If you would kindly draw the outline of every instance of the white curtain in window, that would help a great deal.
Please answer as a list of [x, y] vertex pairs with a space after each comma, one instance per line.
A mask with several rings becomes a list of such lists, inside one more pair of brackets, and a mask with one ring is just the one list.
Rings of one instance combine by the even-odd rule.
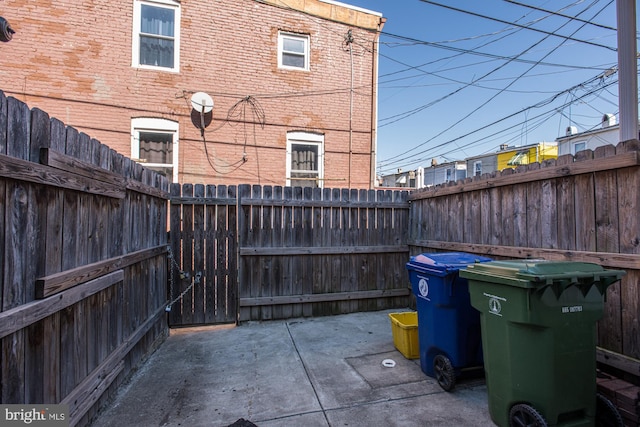
[[141, 25], [140, 48], [140, 64], [167, 67], [172, 68], [174, 63], [174, 35], [175, 25], [174, 10], [171, 9], [141, 5]]

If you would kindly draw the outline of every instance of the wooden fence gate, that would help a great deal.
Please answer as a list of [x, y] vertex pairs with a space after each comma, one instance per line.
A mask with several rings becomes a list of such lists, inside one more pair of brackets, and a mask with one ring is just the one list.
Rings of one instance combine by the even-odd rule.
[[407, 307], [409, 302], [408, 278], [405, 269], [408, 253], [407, 237], [409, 205], [407, 191], [292, 188], [252, 185], [228, 186], [173, 184], [171, 188], [170, 221], [171, 272], [169, 289], [171, 305], [169, 325], [173, 327], [255, 320], [280, 319]]
[[169, 323], [170, 327], [236, 322], [238, 306], [237, 297], [238, 282], [237, 271], [237, 202], [235, 186], [194, 185], [186, 184], [182, 186], [182, 192], [179, 184], [172, 184], [171, 189], [170, 218], [170, 274], [169, 283], [170, 304]]

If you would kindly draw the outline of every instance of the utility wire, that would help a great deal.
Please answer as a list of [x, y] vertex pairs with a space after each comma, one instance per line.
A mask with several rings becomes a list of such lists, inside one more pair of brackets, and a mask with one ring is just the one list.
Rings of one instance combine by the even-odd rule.
[[[456, 94], [500, 70], [510, 63], [511, 59], [478, 78], [439, 98], [427, 104], [413, 110], [408, 114], [396, 119], [380, 125], [379, 127], [386, 126], [406, 118], [434, 105]], [[514, 84], [518, 80], [514, 78], [508, 85], [478, 107], [461, 119], [457, 121], [428, 140], [413, 148], [397, 155], [396, 157], [400, 157], [411, 152], [417, 148], [428, 143], [434, 139], [440, 136], [455, 126], [460, 122], [466, 119], [493, 100], [507, 88]], [[546, 36], [517, 55], [517, 56], [521, 56], [541, 43], [550, 36]], [[528, 72], [541, 61], [538, 61], [524, 73], [519, 76], [521, 77]], [[393, 157], [388, 160], [393, 160], [395, 157]]]
[[[415, 38], [386, 32], [381, 32], [382, 35], [403, 40], [413, 41], [417, 44], [421, 44], [427, 46], [469, 54], [479, 56], [502, 60], [510, 60], [521, 63], [537, 63], [537, 61], [523, 59], [516, 56], [506, 56], [494, 54], [467, 49], [453, 47], [421, 40]], [[579, 66], [568, 64], [564, 64], [542, 62], [538, 65], [542, 65], [552, 67], [558, 67], [574, 69], [578, 69], [593, 70], [598, 68], [591, 67]], [[407, 65], [390, 57], [385, 55], [380, 55], [386, 58], [406, 66], [411, 69], [417, 69], [421, 66], [413, 66]]]
[[[414, 109], [388, 117], [383, 118], [379, 120], [379, 128], [386, 126], [407, 118], [424, 110], [454, 95], [464, 89], [471, 86], [475, 87], [484, 88], [484, 87], [476, 83], [481, 80], [502, 68], [511, 62], [516, 62], [518, 58], [508, 57], [504, 57], [509, 61], [506, 63], [501, 65], [495, 69], [481, 77], [470, 82], [464, 82], [440, 75], [440, 74], [423, 70], [419, 68], [420, 66], [415, 67], [381, 54], [384, 57], [400, 64], [406, 66], [410, 69], [415, 69], [425, 74], [440, 78], [449, 81], [453, 83], [462, 84], [463, 86], [435, 100]], [[538, 65], [548, 65], [547, 63], [540, 61], [532, 61], [519, 61], [533, 64], [534, 67]], [[583, 67], [589, 69], [594, 69], [591, 67]], [[518, 54], [521, 55], [525, 53], [525, 52]], [[532, 66], [529, 70], [533, 68]]]
[[[449, 83], [439, 83], [416, 85], [418, 84], [406, 85], [388, 85], [389, 83], [418, 77], [415, 75], [402, 78], [387, 80], [378, 84], [386, 89], [402, 88], [403, 89], [409, 88], [432, 87], [447, 85]], [[517, 90], [507, 90], [507, 92], [514, 93], [522, 93], [529, 94], [533, 93], [546, 94], [552, 94], [557, 92], [554, 90], [547, 90], [549, 91], [526, 89], [528, 90]], [[563, 73], [572, 72], [567, 70], [568, 71], [531, 74], [522, 77], [522, 79], [527, 78], [537, 78], [543, 76], [556, 75]], [[504, 78], [485, 79], [484, 83], [504, 81], [510, 81], [516, 77], [502, 77]], [[481, 89], [497, 91], [501, 89], [485, 85], [476, 84], [473, 86]], [[384, 118], [379, 120], [384, 120], [401, 115], [402, 113], [395, 114], [397, 115]], [[610, 67], [614, 67], [616, 65], [611, 63]]]
[[598, 47], [607, 49], [616, 52], [617, 48], [612, 47], [575, 38], [556, 34], [525, 25], [516, 24], [511, 22], [465, 10], [442, 4], [429, 0], [419, 0], [422, 2], [436, 6], [442, 7], [448, 9], [455, 11], [490, 20], [519, 27], [525, 28], [529, 30], [565, 39]]
[[[452, 55], [451, 57], [441, 58], [431, 61], [416, 67], [411, 67], [407, 69], [381, 75], [382, 77], [407, 71], [411, 69], [418, 68], [465, 54], [478, 54], [477, 50], [490, 44], [498, 41], [510, 35], [514, 34], [513, 32], [494, 40], [488, 42], [472, 49], [452, 48], [448, 46], [444, 46], [441, 44], [455, 42], [460, 40], [445, 41], [443, 42], [429, 42], [392, 34], [391, 33], [381, 32], [381, 35], [392, 37], [402, 38], [411, 41], [412, 45], [422, 44], [443, 49], [448, 49], [458, 51], [459, 55]], [[490, 54], [481, 54], [503, 60], [513, 59], [514, 61], [528, 63], [535, 63], [535, 61]], [[510, 26], [491, 34], [471, 37], [462, 40], [471, 40], [475, 38], [499, 34], [503, 32], [512, 30], [514, 26]], [[525, 26], [521, 26], [519, 31], [530, 26], [534, 23], [539, 22], [558, 12], [548, 12], [549, 14], [531, 22]], [[539, 65], [564, 67], [568, 67], [572, 69], [581, 68], [573, 65], [543, 63]], [[379, 42], [383, 45], [389, 45], [389, 42]], [[593, 69], [593, 67], [584, 67], [584, 68]]]
[[617, 29], [613, 27], [608, 26], [585, 20], [579, 19], [579, 18], [545, 9], [522, 3], [512, 0], [503, 0], [503, 1], [520, 6], [558, 16], [571, 20], [587, 24], [601, 28], [610, 30], [617, 31]]
[[[573, 86], [558, 93], [553, 96], [503, 117], [460, 136], [444, 142], [435, 146], [414, 154], [412, 156], [398, 159], [394, 163], [410, 159], [415, 162], [415, 156], [426, 153], [481, 131], [525, 112], [534, 108], [539, 108], [550, 104], [559, 97], [572, 91], [578, 88], [583, 87], [604, 78], [603, 74], [598, 75], [582, 83]], [[552, 112], [557, 112], [559, 109], [564, 108], [593, 94], [598, 90], [604, 89], [619, 82], [615, 80], [595, 89], [589, 91], [581, 96], [566, 102], [562, 105], [553, 109]], [[533, 120], [549, 113], [546, 112], [529, 119]], [[395, 156], [380, 162], [383, 163], [395, 159], [399, 156]], [[431, 138], [423, 143], [413, 148], [415, 149], [431, 141]], [[497, 135], [504, 131], [503, 130], [488, 136], [490, 137]], [[507, 128], [508, 129], [515, 126], [521, 126], [522, 122], [518, 124]], [[390, 168], [389, 164], [380, 166]]]
[[[422, 70], [422, 67], [444, 60], [450, 60], [468, 54], [465, 52], [459, 52], [455, 54], [445, 58], [441, 58], [421, 65], [417, 68], [424, 73], [424, 70]], [[495, 39], [490, 40], [475, 47], [474, 50], [476, 50], [498, 42], [503, 39], [507, 37], [507, 35], [503, 35]], [[452, 69], [445, 69], [447, 70], [440, 69], [439, 72], [441, 73], [446, 71], [450, 71]], [[511, 28], [506, 28], [503, 32]], [[520, 29], [515, 31], [517, 32], [522, 30]], [[470, 64], [466, 66], [471, 66]], [[508, 34], [512, 35], [513, 33]], [[475, 65], [477, 64], [472, 64]]]
[[[462, 139], [498, 124], [514, 117], [532, 108], [537, 108], [550, 103], [563, 93], [559, 93], [553, 98], [529, 107], [525, 108], [482, 126], [464, 134], [429, 148], [418, 153], [414, 153], [411, 157], [400, 159], [398, 161], [412, 160], [410, 164], [426, 161], [424, 158], [420, 159], [414, 158], [418, 155], [422, 155]], [[564, 104], [549, 111], [546, 111], [528, 120], [535, 120], [550, 114], [557, 114], [563, 109], [575, 102], [583, 99], [594, 94], [597, 90], [603, 90], [619, 82], [615, 80], [604, 85], [600, 88], [594, 89], [573, 100], [565, 102]], [[508, 130], [522, 126], [523, 122], [520, 122], [489, 135], [473, 141], [462, 146], [464, 148], [476, 143], [496, 136]], [[389, 165], [384, 165], [382, 170], [392, 170], [395, 168]]]
[[[459, 120], [426, 141], [415, 147], [389, 159], [392, 160], [397, 157], [400, 157], [413, 151], [417, 148], [426, 144], [450, 130], [462, 121], [467, 119], [488, 104], [530, 71], [537, 66], [534, 64], [522, 73], [521, 73], [519, 77], [513, 80], [504, 88], [492, 96], [486, 101]], [[519, 56], [524, 54], [550, 37], [555, 34], [549, 34], [520, 53]], [[499, 70], [508, 64], [510, 62], [507, 62], [485, 74], [481, 77], [473, 81], [472, 83], [483, 79]], [[567, 42], [567, 39], [563, 39], [559, 45], [544, 55], [543, 59], [549, 56]], [[470, 85], [466, 85], [435, 101], [437, 102], [456, 93], [469, 86]], [[397, 120], [380, 125], [380, 127], [385, 126], [401, 119], [395, 119]], [[569, 23], [567, 21], [559, 27], [556, 31], [559, 30]], [[596, 16], [604, 10], [609, 5], [607, 5], [595, 14]], [[578, 32], [578, 31], [585, 26], [583, 25], [574, 31], [572, 35]], [[415, 114], [423, 109], [421, 109], [410, 113]], [[435, 103], [433, 102], [427, 105], [431, 106]], [[582, 13], [589, 9], [589, 7], [581, 12]], [[598, 1], [595, 0], [592, 6]], [[543, 61], [540, 59], [539, 63]]]
[[[414, 75], [401, 78], [389, 80], [379, 83], [380, 86], [386, 89], [402, 89], [424, 87], [431, 87], [445, 85], [449, 83], [438, 83], [419, 85], [414, 84], [402, 86], [392, 86], [387, 84], [392, 82], [418, 77]], [[423, 109], [424, 105], [416, 108], [379, 119], [380, 123], [386, 121], [402, 116], [406, 114], [407, 116], [414, 111]], [[528, 94], [535, 93], [547, 94], [556, 93], [555, 91], [525, 90], [510, 90], [504, 89], [505, 92], [514, 93], [524, 93]], [[471, 82], [459, 82], [462, 84], [469, 84], [474, 87], [487, 90], [498, 91], [502, 89], [492, 87]], [[540, 73], [521, 77], [521, 79], [526, 78], [534, 78], [547, 75], [556, 75], [560, 72], [554, 72], [552, 73]], [[510, 81], [517, 77], [503, 77], [505, 78], [487, 79], [483, 80], [486, 82], [495, 82], [507, 80]], [[612, 63], [609, 68], [610, 69], [616, 65]], [[384, 126], [387, 124], [383, 124], [380, 126]], [[571, 72], [567, 70], [566, 72]]]

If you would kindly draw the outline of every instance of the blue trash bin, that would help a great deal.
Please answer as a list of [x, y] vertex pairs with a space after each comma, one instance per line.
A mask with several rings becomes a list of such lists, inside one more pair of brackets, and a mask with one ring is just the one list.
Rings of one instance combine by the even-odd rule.
[[467, 280], [458, 276], [459, 270], [475, 263], [493, 261], [489, 258], [462, 252], [448, 252], [444, 253], [425, 253], [411, 257], [406, 266], [416, 300], [418, 319], [418, 334], [421, 370], [427, 375], [436, 379], [441, 387], [448, 392], [454, 389], [457, 378], [467, 371], [482, 371], [483, 360], [479, 311], [471, 307]]

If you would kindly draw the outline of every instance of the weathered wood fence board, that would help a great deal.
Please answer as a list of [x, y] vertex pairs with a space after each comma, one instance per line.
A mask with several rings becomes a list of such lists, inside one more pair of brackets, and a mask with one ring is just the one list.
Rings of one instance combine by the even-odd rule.
[[36, 109], [31, 110], [23, 103], [0, 92], [0, 226], [4, 231], [0, 246], [0, 396], [1, 403], [70, 403], [70, 425], [86, 424], [95, 412], [152, 348], [167, 335], [165, 316], [167, 273], [166, 265], [168, 184], [165, 178], [143, 168], [89, 137]]
[[[578, 153], [577, 157], [563, 156], [556, 160], [524, 166], [411, 193], [411, 235], [409, 239], [412, 253], [435, 251], [462, 251], [488, 255], [494, 259], [513, 258], [543, 258], [557, 260], [596, 262], [608, 268], [626, 269], [628, 275], [608, 289], [604, 317], [599, 323], [599, 346], [640, 360], [640, 221], [638, 213], [640, 206], [640, 143], [630, 140], [615, 147], [609, 146]], [[439, 221], [434, 215], [446, 216], [446, 222]]]

